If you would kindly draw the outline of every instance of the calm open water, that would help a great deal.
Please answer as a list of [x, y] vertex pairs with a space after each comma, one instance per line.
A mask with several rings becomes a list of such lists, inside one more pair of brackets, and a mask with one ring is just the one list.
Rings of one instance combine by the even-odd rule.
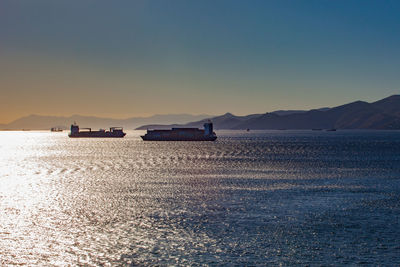
[[94, 265], [238, 265], [338, 265], [343, 264], [400, 265], [400, 131], [349, 131], [327, 132], [298, 131], [236, 132], [220, 131], [217, 142], [144, 142], [139, 138], [140, 131], [129, 131], [125, 139], [68, 139], [67, 133], [33, 132], [0, 132], [0, 265]]

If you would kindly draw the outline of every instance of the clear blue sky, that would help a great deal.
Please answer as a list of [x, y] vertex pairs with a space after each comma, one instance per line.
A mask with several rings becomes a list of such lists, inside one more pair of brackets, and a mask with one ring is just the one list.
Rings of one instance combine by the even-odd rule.
[[337, 105], [356, 100], [374, 101], [400, 92], [400, 1], [353, 1], [349, 0], [287, 1], [283, 0], [271, 1], [164, 1], [57, 0], [36, 1], [1, 0], [0, 8], [0, 124], [28, 114], [66, 115], [80, 114], [115, 117], [125, 117], [165, 113], [221, 114], [229, 111], [235, 114], [261, 113], [278, 109], [305, 109]]

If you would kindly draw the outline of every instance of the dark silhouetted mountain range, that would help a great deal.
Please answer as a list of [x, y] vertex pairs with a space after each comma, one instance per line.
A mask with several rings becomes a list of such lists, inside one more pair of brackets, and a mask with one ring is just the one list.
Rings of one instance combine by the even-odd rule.
[[230, 113], [215, 117], [208, 115], [173, 114], [169, 115], [156, 115], [149, 117], [136, 117], [125, 119], [115, 119], [75, 115], [68, 117], [64, 117], [32, 115], [18, 119], [8, 124], [0, 124], [0, 129], [20, 130], [20, 129], [43, 130], [49, 129], [53, 127], [68, 129], [71, 123], [75, 121], [82, 127], [102, 128], [106, 128], [114, 126], [121, 126], [127, 129], [167, 129], [173, 127], [202, 127], [204, 122], [211, 120], [214, 124], [215, 129], [231, 129], [236, 130], [250, 129], [254, 130], [271, 129], [389, 129], [400, 129], [400, 95], [394, 95], [372, 103], [358, 101], [332, 108], [323, 108], [311, 110], [280, 110], [263, 114], [253, 114], [245, 116], [236, 116]]
[[[256, 114], [244, 116], [236, 116], [230, 113], [215, 117], [209, 118], [214, 124], [215, 129], [252, 129], [256, 130], [271, 129], [400, 129], [400, 95], [394, 95], [372, 103], [358, 101], [332, 108], [325, 108], [306, 111], [297, 110], [293, 111], [279, 111], [262, 114]], [[201, 120], [185, 124], [161, 125], [154, 124], [141, 126], [137, 129], [162, 129], [174, 127], [201, 127], [208, 119]]]

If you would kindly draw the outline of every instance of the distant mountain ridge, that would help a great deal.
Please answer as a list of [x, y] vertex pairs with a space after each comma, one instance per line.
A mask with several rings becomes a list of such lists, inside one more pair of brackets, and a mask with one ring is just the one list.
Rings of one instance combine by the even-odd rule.
[[64, 129], [68, 129], [72, 123], [76, 122], [82, 127], [90, 127], [95, 129], [112, 127], [115, 126], [120, 126], [129, 129], [134, 129], [141, 125], [149, 123], [161, 123], [165, 124], [176, 123], [187, 123], [191, 121], [204, 119], [210, 117], [211, 115], [204, 114], [200, 115], [180, 114], [168, 114], [166, 115], [155, 115], [148, 117], [134, 117], [126, 119], [121, 119], [105, 118], [90, 116], [73, 115], [69, 117], [52, 116], [32, 115], [20, 118], [8, 124], [0, 124], [0, 129], [19, 130], [23, 129], [38, 130], [46, 130], [54, 127], [58, 127]]
[[306, 111], [279, 111], [262, 114], [255, 114], [244, 116], [236, 116], [230, 113], [227, 113], [221, 116], [214, 117], [185, 124], [163, 125], [145, 125], [136, 129], [156, 128], [161, 129], [176, 127], [202, 127], [203, 123], [210, 120], [214, 123], [215, 129], [239, 129], [237, 130], [250, 129], [260, 130], [269, 129], [400, 129], [400, 95], [394, 95], [372, 103], [368, 103], [363, 101], [358, 101], [332, 108], [325, 108]]
[[148, 117], [134, 117], [126, 119], [117, 119], [75, 115], [67, 117], [32, 115], [18, 119], [8, 124], [0, 124], [0, 129], [19, 130], [23, 129], [40, 130], [46, 130], [52, 127], [58, 127], [66, 129], [75, 121], [82, 127], [91, 127], [95, 129], [116, 126], [121, 126], [127, 129], [164, 129], [174, 127], [202, 127], [204, 123], [209, 120], [213, 121], [215, 129], [237, 129], [239, 130], [248, 129], [311, 129], [315, 128], [322, 129], [400, 129], [400, 95], [394, 95], [375, 102], [370, 103], [362, 101], [357, 101], [332, 108], [325, 108], [310, 110], [280, 110], [268, 113], [260, 114], [252, 114], [245, 116], [236, 116], [230, 113], [219, 116], [182, 114], [156, 115]]

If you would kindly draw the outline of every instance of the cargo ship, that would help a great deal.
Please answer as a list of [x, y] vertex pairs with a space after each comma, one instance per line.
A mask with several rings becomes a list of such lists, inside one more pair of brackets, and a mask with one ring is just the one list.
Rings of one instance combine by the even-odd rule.
[[140, 137], [145, 141], [214, 141], [218, 138], [213, 130], [213, 124], [210, 122], [204, 124], [204, 129], [192, 128], [173, 128], [169, 130], [147, 130], [147, 133]]
[[107, 131], [103, 129], [101, 129], [97, 131], [92, 131], [91, 128], [81, 128], [86, 130], [82, 131], [81, 132], [79, 126], [75, 123], [71, 125], [71, 130], [68, 136], [72, 138], [121, 138], [123, 137], [127, 134], [123, 132], [123, 128], [121, 127], [111, 127], [109, 131]]
[[52, 132], [61, 132], [64, 130], [61, 128], [57, 127], [53, 127], [49, 130]]

